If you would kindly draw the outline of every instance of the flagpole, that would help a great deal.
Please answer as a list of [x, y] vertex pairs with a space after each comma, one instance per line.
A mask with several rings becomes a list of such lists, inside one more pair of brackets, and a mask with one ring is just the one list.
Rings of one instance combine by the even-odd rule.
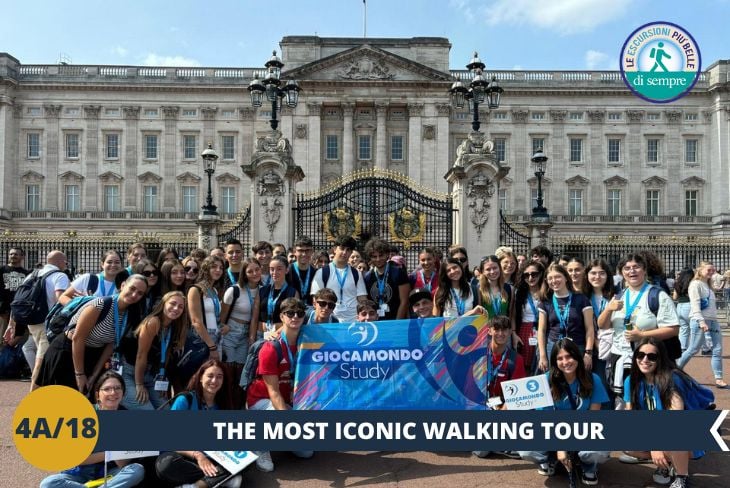
[[367, 7], [366, 0], [363, 0], [363, 38], [367, 38]]

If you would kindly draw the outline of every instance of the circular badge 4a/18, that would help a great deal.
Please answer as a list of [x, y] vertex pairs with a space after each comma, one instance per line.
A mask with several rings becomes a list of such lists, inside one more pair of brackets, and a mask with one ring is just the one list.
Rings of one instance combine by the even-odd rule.
[[629, 35], [622, 48], [620, 58], [621, 73], [625, 83], [632, 92], [641, 98], [653, 103], [669, 103], [686, 95], [693, 87], [699, 78], [701, 71], [701, 57], [699, 48], [692, 35], [680, 26], [667, 22], [653, 22], [640, 26]]

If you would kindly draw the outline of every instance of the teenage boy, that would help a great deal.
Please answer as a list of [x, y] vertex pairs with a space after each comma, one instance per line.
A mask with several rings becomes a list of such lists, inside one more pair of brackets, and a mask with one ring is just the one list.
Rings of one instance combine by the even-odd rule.
[[314, 307], [309, 309], [308, 308], [305, 324], [338, 323], [338, 320], [333, 316], [333, 312], [336, 306], [337, 297], [333, 290], [326, 288], [318, 290], [314, 297]]
[[243, 262], [243, 250], [242, 243], [236, 239], [231, 239], [227, 241], [224, 249], [225, 255], [225, 259], [228, 264], [224, 278], [224, 287], [227, 288], [237, 283], [238, 281]]
[[299, 291], [300, 296], [311, 308], [312, 302], [311, 289], [313, 280], [316, 270], [311, 264], [313, 253], [313, 243], [311, 239], [305, 236], [301, 236], [294, 244], [294, 251], [295, 261], [290, 265], [287, 277], [287, 282], [292, 286]]
[[349, 257], [356, 246], [356, 240], [349, 236], [339, 236], [335, 242], [334, 257], [331, 263], [327, 266], [317, 270], [311, 288], [311, 295], [323, 288], [331, 288], [338, 297], [334, 315], [340, 322], [349, 323], [355, 322], [357, 318], [357, 303], [367, 298], [365, 282], [359, 271], [348, 264]]
[[131, 276], [133, 273], [132, 269], [138, 262], [147, 257], [146, 249], [142, 243], [133, 243], [128, 247], [127, 258], [128, 265], [126, 268], [127, 273]]
[[409, 293], [409, 301], [413, 315], [417, 318], [428, 318], [433, 317], [433, 302], [431, 293], [428, 289], [422, 288], [417, 288]]
[[[511, 335], [511, 323], [509, 317], [502, 315], [498, 315], [492, 319], [489, 325], [489, 331], [491, 339], [487, 351], [487, 385], [488, 397], [487, 404], [492, 409], [503, 409], [504, 398], [501, 385], [503, 381], [524, 378], [526, 375], [523, 358], [514, 349], [509, 346], [509, 342]], [[517, 459], [521, 456], [514, 451], [497, 451], [497, 453], [513, 459]], [[477, 457], [484, 458], [489, 455], [491, 451], [472, 451]]]
[[408, 295], [410, 291], [410, 286], [407, 275], [402, 268], [390, 262], [390, 252], [391, 246], [386, 242], [378, 238], [369, 240], [365, 247], [365, 252], [368, 256], [372, 269], [365, 276], [366, 288], [370, 297], [378, 306], [377, 312], [378, 320], [384, 320], [403, 319], [408, 317]]
[[[281, 303], [280, 312], [280, 319], [283, 324], [279, 337], [264, 344], [259, 353], [259, 360], [256, 379], [251, 383], [247, 393], [247, 405], [250, 410], [291, 410], [294, 373], [294, 367], [296, 363], [297, 347], [297, 339], [306, 314], [304, 301], [292, 297], [286, 299]], [[273, 471], [274, 465], [269, 452], [257, 452], [258, 458], [256, 462], [258, 469], [267, 472]], [[300, 451], [294, 453], [296, 457], [305, 458], [312, 457], [313, 451]]]
[[357, 322], [373, 322], [379, 320], [377, 310], [377, 304], [371, 300], [364, 300], [358, 304], [357, 309]]
[[273, 246], [269, 243], [265, 241], [260, 241], [253, 246], [252, 247], [252, 252], [259, 263], [262, 271], [261, 282], [261, 287], [271, 284], [271, 277], [269, 273], [269, 264], [273, 255]]

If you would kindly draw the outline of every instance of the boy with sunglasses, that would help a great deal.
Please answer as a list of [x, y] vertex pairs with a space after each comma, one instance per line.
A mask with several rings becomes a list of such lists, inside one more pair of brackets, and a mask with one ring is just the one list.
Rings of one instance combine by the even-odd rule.
[[333, 312], [336, 306], [337, 297], [334, 291], [328, 288], [323, 288], [313, 295], [314, 303], [314, 308], [308, 308], [305, 320], [305, 324], [334, 323], [340, 322], [334, 317]]

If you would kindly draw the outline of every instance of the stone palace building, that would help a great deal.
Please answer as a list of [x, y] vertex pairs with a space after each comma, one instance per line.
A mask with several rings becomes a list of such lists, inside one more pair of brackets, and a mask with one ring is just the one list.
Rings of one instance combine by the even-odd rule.
[[[270, 109], [252, 109], [247, 86], [263, 67], [159, 67], [57, 64], [27, 65], [6, 53], [0, 53], [0, 231], [31, 232], [40, 230], [114, 232], [195, 232], [195, 222], [208, 190], [200, 152], [211, 142], [220, 157], [213, 179], [213, 196], [224, 223], [248, 206], [255, 188], [240, 168], [250, 163], [257, 139], [269, 132]], [[500, 108], [481, 112], [482, 131], [493, 141], [496, 159], [510, 170], [495, 193], [500, 209], [516, 225], [527, 222], [536, 198], [537, 183], [529, 158], [539, 149], [549, 158], [544, 181], [545, 203], [553, 219], [552, 235], [730, 235], [730, 60], [719, 60], [707, 66], [690, 95], [670, 104], [652, 104], [636, 97], [626, 88], [619, 72], [601, 71], [499, 71], [489, 70], [489, 53], [483, 52], [488, 80], [494, 75], [504, 89]], [[302, 89], [298, 107], [284, 109], [279, 129], [290, 142], [292, 159], [305, 174], [295, 191], [312, 192], [356, 170], [373, 167], [400, 173], [417, 184], [443, 194], [451, 191], [444, 177], [456, 160], [456, 150], [471, 130], [471, 113], [452, 108], [448, 90], [456, 76], [469, 74], [460, 66], [449, 66], [450, 40], [430, 37], [374, 39], [285, 36], [280, 43], [284, 79], [297, 79]]]

